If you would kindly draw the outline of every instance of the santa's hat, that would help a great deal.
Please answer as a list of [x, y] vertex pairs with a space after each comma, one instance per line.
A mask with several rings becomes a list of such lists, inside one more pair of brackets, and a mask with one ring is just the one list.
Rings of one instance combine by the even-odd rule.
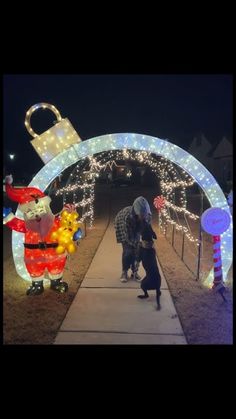
[[23, 213], [29, 209], [33, 209], [38, 202], [42, 203], [45, 205], [49, 205], [51, 201], [51, 198], [45, 195], [42, 191], [37, 188], [33, 187], [28, 187], [16, 188], [11, 185], [13, 181], [12, 176], [7, 176], [5, 180], [6, 181], [5, 190], [6, 188], [6, 193], [9, 198], [10, 199], [19, 203], [20, 205], [19, 209], [23, 212]]

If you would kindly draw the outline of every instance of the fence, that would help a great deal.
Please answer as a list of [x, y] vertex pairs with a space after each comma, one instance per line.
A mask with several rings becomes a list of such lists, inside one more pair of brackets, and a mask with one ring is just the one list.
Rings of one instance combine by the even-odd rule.
[[200, 207], [197, 212], [199, 216], [198, 221], [187, 221], [191, 226], [191, 230], [194, 234], [194, 237], [199, 239], [198, 240], [199, 245], [193, 242], [191, 242], [184, 231], [178, 230], [176, 229], [175, 224], [171, 224], [167, 223], [165, 230], [165, 237], [169, 243], [170, 243], [177, 254], [181, 259], [190, 272], [195, 276], [196, 280], [199, 280], [201, 276], [201, 270], [209, 269], [212, 258], [210, 256], [211, 246], [207, 246], [210, 242], [209, 236], [204, 233], [201, 228], [200, 218], [202, 214], [209, 205], [208, 201], [204, 198], [203, 192], [199, 192], [201, 193], [195, 195], [195, 199], [198, 200], [198, 205], [200, 202]]

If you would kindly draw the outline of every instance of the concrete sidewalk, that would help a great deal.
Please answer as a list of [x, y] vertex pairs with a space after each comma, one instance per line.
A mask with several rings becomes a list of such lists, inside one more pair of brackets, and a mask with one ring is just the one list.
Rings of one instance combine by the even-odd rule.
[[[161, 293], [161, 311], [156, 311], [156, 304], [155, 291], [149, 291], [150, 297], [146, 300], [141, 300], [136, 297], [141, 292], [139, 283], [133, 280], [124, 283], [120, 283], [121, 267], [121, 255], [122, 247], [116, 243], [113, 219], [109, 225], [78, 292], [63, 322], [55, 340], [55, 344], [187, 344], [186, 340], [165, 279], [159, 264], [162, 280]], [[145, 272], [140, 265], [139, 274], [143, 277]]]

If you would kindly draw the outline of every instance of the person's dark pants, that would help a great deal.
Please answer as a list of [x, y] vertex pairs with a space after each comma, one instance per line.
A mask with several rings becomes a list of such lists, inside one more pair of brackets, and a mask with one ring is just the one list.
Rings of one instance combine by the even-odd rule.
[[134, 273], [135, 269], [135, 258], [136, 254], [135, 252], [135, 248], [126, 243], [122, 243], [123, 250], [122, 257], [122, 267], [123, 271], [128, 271], [129, 268], [131, 268]]

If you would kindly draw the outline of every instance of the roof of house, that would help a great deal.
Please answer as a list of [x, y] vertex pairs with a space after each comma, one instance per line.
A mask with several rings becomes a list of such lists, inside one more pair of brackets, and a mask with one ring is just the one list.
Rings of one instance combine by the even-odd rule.
[[217, 145], [213, 146], [211, 150], [209, 151], [207, 155], [208, 157], [217, 158], [222, 158], [228, 156], [232, 156], [232, 143], [225, 137], [223, 137], [219, 142]]
[[197, 154], [202, 154], [204, 151], [204, 155], [208, 155], [212, 147], [211, 143], [210, 143], [204, 135], [205, 134], [201, 134], [196, 136], [195, 136], [188, 149], [188, 152], [194, 155]]

